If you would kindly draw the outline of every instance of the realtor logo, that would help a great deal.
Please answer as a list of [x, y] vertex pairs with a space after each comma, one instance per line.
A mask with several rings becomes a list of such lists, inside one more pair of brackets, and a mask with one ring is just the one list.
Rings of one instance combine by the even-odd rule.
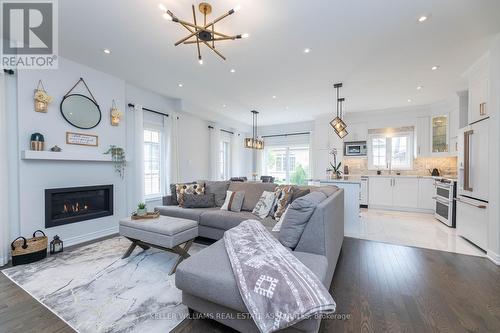
[[28, 1], [16, 0], [1, 0], [2, 34], [2, 66], [5, 68], [37, 69], [50, 68], [57, 68], [57, 4], [55, 0], [50, 0], [40, 1], [34, 0]]

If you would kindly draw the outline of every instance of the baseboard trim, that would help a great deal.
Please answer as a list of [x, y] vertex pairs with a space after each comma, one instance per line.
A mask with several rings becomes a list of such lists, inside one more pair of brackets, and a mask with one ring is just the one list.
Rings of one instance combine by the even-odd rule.
[[368, 205], [368, 209], [386, 210], [391, 211], [407, 212], [416, 213], [422, 213], [433, 214], [436, 212], [433, 210], [419, 208], [415, 208], [397, 207], [392, 206], [376, 205]]
[[500, 255], [490, 250], [488, 250], [486, 256], [488, 259], [497, 265], [500, 266]]
[[118, 226], [115, 226], [110, 228], [104, 229], [89, 233], [65, 239], [64, 242], [65, 247], [75, 245], [86, 242], [118, 233], [119, 229]]

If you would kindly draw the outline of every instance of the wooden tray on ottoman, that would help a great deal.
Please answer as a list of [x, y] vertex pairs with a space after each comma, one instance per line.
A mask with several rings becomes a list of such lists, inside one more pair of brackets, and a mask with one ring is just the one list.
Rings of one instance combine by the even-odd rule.
[[159, 218], [160, 214], [160, 212], [159, 211], [155, 211], [153, 212], [149, 212], [144, 216], [132, 215], [131, 218], [132, 220], [136, 220], [151, 219]]

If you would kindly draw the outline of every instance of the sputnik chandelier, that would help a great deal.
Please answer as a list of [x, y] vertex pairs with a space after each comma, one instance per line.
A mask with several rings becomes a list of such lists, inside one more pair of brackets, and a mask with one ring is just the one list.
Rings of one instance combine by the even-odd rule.
[[174, 22], [179, 24], [187, 30], [188, 30], [189, 34], [174, 44], [176, 46], [183, 44], [187, 45], [192, 44], [196, 44], [197, 48], [198, 58], [199, 63], [203, 65], [203, 59], [201, 53], [201, 46], [204, 45], [210, 49], [225, 61], [226, 57], [216, 49], [216, 42], [234, 40], [244, 38], [248, 38], [249, 34], [228, 35], [215, 30], [215, 24], [229, 16], [240, 10], [241, 6], [237, 6], [215, 19], [211, 22], [207, 22], [207, 15], [212, 14], [212, 7], [209, 3], [203, 2], [198, 5], [198, 10], [202, 13], [203, 19], [203, 25], [198, 24], [195, 7], [196, 6], [192, 5], [193, 23], [188, 22], [180, 19], [176, 16], [162, 4], [158, 6], [163, 13], [163, 17]]

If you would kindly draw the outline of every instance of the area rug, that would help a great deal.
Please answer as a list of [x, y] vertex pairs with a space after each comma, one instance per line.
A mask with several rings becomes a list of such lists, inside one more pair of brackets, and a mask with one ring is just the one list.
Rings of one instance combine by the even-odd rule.
[[[128, 259], [121, 259], [131, 241], [121, 237], [115, 237], [53, 256], [33, 264], [14, 267], [1, 271], [9, 278], [63, 320], [75, 330], [82, 333], [127, 332], [168, 332], [188, 316], [188, 310], [181, 302], [181, 291], [175, 287], [175, 275], [167, 276], [175, 261], [176, 255], [155, 249], [144, 251], [138, 247]], [[194, 243], [189, 252], [193, 254], [201, 250], [206, 246]]]

